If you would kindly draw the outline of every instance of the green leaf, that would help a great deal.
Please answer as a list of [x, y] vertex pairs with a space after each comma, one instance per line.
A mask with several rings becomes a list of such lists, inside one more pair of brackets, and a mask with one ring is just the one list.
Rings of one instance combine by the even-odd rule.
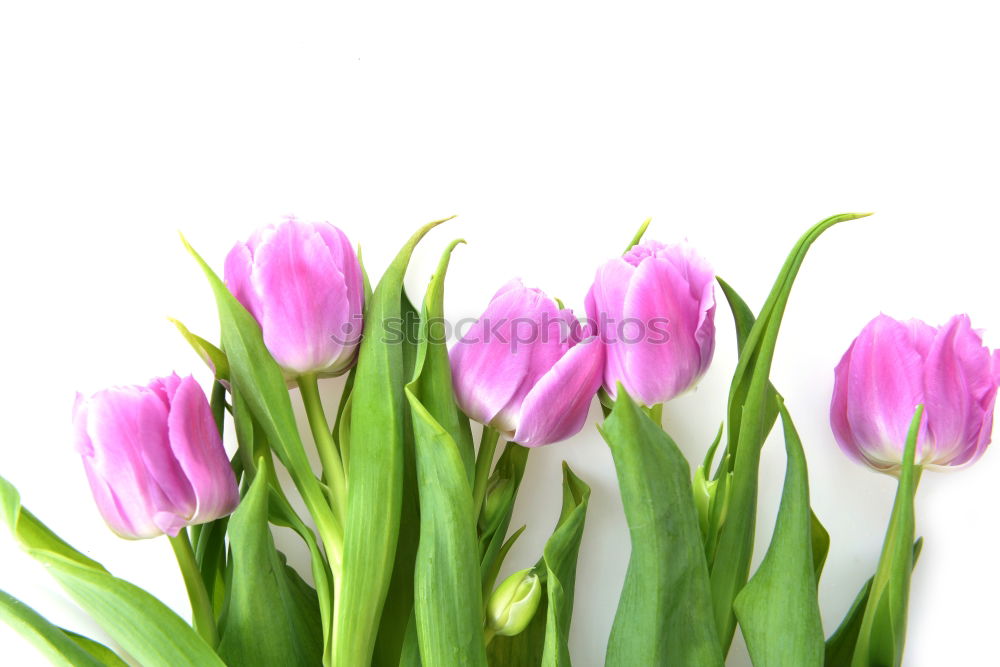
[[150, 667], [174, 667], [179, 664], [206, 665], [220, 665], [224, 664], [206, 643], [178, 616], [161, 602], [145, 591], [130, 583], [112, 576], [108, 573], [84, 566], [49, 551], [28, 549], [29, 553], [43, 564], [75, 601], [129, 654], [143, 665]]
[[830, 544], [830, 537], [828, 532], [813, 512], [811, 512], [811, 544], [815, 577], [818, 586], [825, 563], [829, 552]]
[[64, 628], [60, 628], [67, 636], [102, 664], [108, 667], [128, 667], [128, 664], [112, 650], [106, 646], [90, 638], [78, 634]]
[[3, 513], [3, 518], [14, 536], [26, 549], [44, 550], [61, 556], [83, 566], [106, 572], [103, 566], [75, 549], [60, 538], [43, 524], [29, 511], [21, 506], [19, 494], [15, 487], [0, 476], [0, 509]]
[[640, 226], [629, 243], [625, 250], [626, 254], [634, 246], [640, 243], [648, 227], [651, 222], [651, 218], [647, 218]]
[[[874, 577], [871, 577], [865, 582], [838, 628], [827, 640], [825, 650], [825, 666], [830, 667], [850, 667]], [[913, 559], [915, 567], [922, 547], [923, 538], [919, 538], [913, 545]]]
[[611, 667], [645, 665], [723, 665], [723, 659], [713, 623], [708, 574], [693, 496], [689, 465], [676, 445], [619, 386], [619, 397], [611, 414], [600, 429], [610, 448], [614, 460], [632, 544], [632, 552], [609, 642], [606, 664]]
[[80, 553], [57, 536], [20, 504], [19, 494], [9, 482], [0, 477], [0, 509], [11, 531], [28, 553], [43, 564], [69, 594], [121, 647], [144, 665], [152, 667], [172, 667], [179, 664], [222, 665], [221, 661], [195, 631], [171, 610], [145, 591], [110, 574], [98, 563]]
[[869, 214], [842, 214], [824, 220], [811, 228], [796, 244], [785, 263], [766, 302], [744, 341], [730, 390], [727, 421], [728, 431], [725, 459], [732, 465], [733, 479], [725, 519], [721, 526], [711, 570], [711, 584], [715, 623], [722, 646], [726, 651], [731, 642], [736, 623], [732, 608], [733, 601], [747, 581], [753, 550], [760, 450], [774, 421], [775, 409], [775, 395], [769, 376], [781, 322], [794, 280], [810, 246], [827, 229], [840, 222], [864, 217]]
[[347, 518], [344, 534], [343, 576], [334, 625], [334, 664], [338, 667], [353, 667], [370, 663], [382, 611], [391, 579], [399, 532], [404, 479], [404, 433], [405, 401], [403, 394], [404, 360], [402, 346], [393, 341], [392, 327], [401, 317], [402, 282], [413, 249], [429, 230], [445, 220], [424, 225], [402, 248], [383, 276], [366, 308], [366, 332], [361, 344], [355, 382], [351, 397], [350, 458]]
[[410, 384], [407, 391], [414, 423], [420, 498], [420, 538], [415, 571], [415, 608], [421, 663], [429, 667], [451, 667], [455, 665], [486, 665], [482, 612], [483, 604], [472, 494], [467, 472], [454, 440], [429, 413], [412, 390], [416, 385]]
[[455, 441], [470, 484], [473, 480], [475, 460], [475, 452], [469, 420], [459, 409], [454, 396], [451, 370], [445, 336], [445, 325], [443, 308], [444, 282], [451, 254], [457, 245], [465, 240], [456, 240], [447, 247], [431, 280], [424, 301], [419, 331], [419, 345], [413, 378], [412, 389], [428, 412]]
[[6, 623], [29, 641], [55, 665], [64, 665], [68, 667], [100, 667], [108, 663], [99, 660], [70, 637], [58, 627], [52, 624], [30, 607], [3, 591], [0, 591], [0, 619]]
[[759, 568], [734, 601], [734, 608], [753, 663], [757, 667], [821, 667], [824, 656], [824, 636], [818, 600], [812, 543], [813, 536], [806, 461], [800, 440], [784, 404], [779, 402], [784, 429], [787, 457], [787, 468], [780, 506], [771, 543]]
[[170, 320], [198, 355], [206, 364], [218, 380], [229, 380], [229, 362], [224, 352], [205, 339], [190, 332], [186, 326], [178, 320], [170, 318]]
[[[400, 508], [399, 532], [391, 578], [373, 651], [372, 664], [377, 667], [395, 667], [399, 664], [407, 631], [413, 616], [414, 588], [414, 565], [416, 558], [420, 529], [419, 503], [413, 427], [408, 407], [403, 405], [403, 480]], [[403, 291], [400, 308], [402, 324], [396, 344], [402, 346], [403, 358], [403, 378], [411, 378], [416, 365], [419, 316], [407, 295]]]
[[230, 519], [229, 531], [232, 566], [230, 592], [218, 651], [227, 663], [234, 665], [265, 666], [284, 664], [318, 665], [322, 662], [324, 638], [317, 595], [285, 562], [284, 558], [276, 549], [268, 523], [269, 507], [269, 470], [262, 464], [248, 492]]
[[331, 560], [338, 569], [341, 561], [343, 533], [326, 499], [320, 483], [313, 473], [297, 427], [283, 373], [266, 348], [259, 325], [194, 249], [184, 240], [185, 246], [203, 270], [216, 299], [222, 331], [222, 344], [229, 362], [232, 388], [232, 393], [241, 395], [254, 419], [263, 431], [269, 444], [287, 469], [314, 520]]
[[571, 662], [568, 644], [573, 607], [578, 556], [591, 489], [571, 471], [568, 465], [563, 462], [563, 507], [557, 527], [546, 543], [543, 553], [544, 564], [546, 569], [545, 585], [548, 603], [545, 614], [547, 619], [542, 664], [548, 667], [569, 667]]
[[909, 589], [914, 560], [913, 547], [915, 528], [914, 499], [919, 468], [914, 463], [916, 445], [923, 413], [923, 405], [918, 405], [911, 423], [904, 452], [896, 496], [877, 570], [872, 581], [852, 660], [852, 667], [887, 666], [892, 665], [897, 667], [902, 663], [906, 626]]

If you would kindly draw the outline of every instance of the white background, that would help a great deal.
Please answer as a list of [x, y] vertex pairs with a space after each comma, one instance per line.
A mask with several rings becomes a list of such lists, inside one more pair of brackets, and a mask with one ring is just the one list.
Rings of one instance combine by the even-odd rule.
[[[997, 306], [998, 24], [988, 2], [868, 2], [648, 3], [370, 3], [351, 9], [319, 3], [121, 2], [7, 3], [0, 16], [0, 161], [0, 281], [3, 296], [2, 473], [20, 488], [26, 505], [74, 545], [187, 614], [187, 602], [166, 540], [125, 542], [107, 531], [93, 506], [71, 440], [69, 417], [74, 391], [140, 381], [175, 370], [209, 376], [164, 317], [176, 316], [210, 339], [218, 333], [213, 304], [203, 279], [176, 239], [180, 229], [218, 269], [231, 243], [286, 215], [334, 222], [363, 246], [369, 271], [378, 275], [407, 235], [424, 221], [460, 213], [420, 247], [406, 285], [417, 299], [445, 242], [463, 236], [449, 275], [447, 307], [451, 317], [477, 316], [496, 287], [515, 274], [580, 309], [596, 265], [617, 253], [645, 217], [654, 216], [649, 236], [667, 241], [687, 237], [757, 309], [787, 251], [806, 226], [835, 212], [874, 210], [878, 215], [832, 229], [808, 257], [791, 300], [773, 372], [800, 429], [808, 453], [815, 508], [834, 539], [820, 591], [826, 628], [831, 632], [875, 565], [894, 490], [893, 480], [847, 461], [836, 448], [826, 419], [834, 365], [857, 331], [878, 311], [940, 323], [954, 312], [969, 312], [992, 346], [1000, 345], [1000, 310]], [[996, 565], [1000, 453], [993, 451], [971, 470], [925, 476], [918, 495], [919, 532], [927, 539], [913, 582], [907, 665], [986, 665], [996, 644], [1000, 574]], [[578, 575], [572, 646], [577, 665], [600, 665], [629, 550], [611, 459], [592, 423], [573, 440], [534, 452], [515, 520], [530, 526], [509, 559], [516, 569], [533, 563], [558, 514], [559, 461], [565, 459], [594, 488]], [[690, 458], [699, 460], [719, 424], [736, 355], [728, 312], [720, 306], [717, 359], [697, 391], [668, 405], [665, 422]], [[105, 637], [5, 535], [0, 540], [0, 586], [70, 629]], [[782, 443], [772, 437], [764, 455], [758, 559], [770, 533], [784, 466]], [[34, 651], [4, 627], [0, 637], [6, 664], [36, 665]], [[745, 649], [737, 643], [729, 664], [746, 665]], [[329, 380], [323, 394], [332, 403], [341, 385]]]

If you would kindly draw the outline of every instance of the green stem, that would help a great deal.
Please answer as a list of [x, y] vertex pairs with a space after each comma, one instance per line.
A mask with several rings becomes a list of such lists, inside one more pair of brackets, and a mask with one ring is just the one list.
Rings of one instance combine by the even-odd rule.
[[473, 492], [473, 506], [476, 518], [478, 517], [485, 498], [486, 490], [494, 456], [499, 439], [499, 431], [489, 426], [484, 427], [475, 465]]
[[345, 525], [347, 500], [347, 482], [341, 459], [323, 408], [319, 393], [317, 375], [309, 373], [299, 376], [297, 382], [300, 389], [308, 420], [323, 466], [324, 480], [329, 487], [333, 511], [341, 526]]
[[491, 628], [485, 628], [484, 635], [485, 645], [488, 647], [496, 635], [496, 631]]
[[214, 649], [219, 644], [219, 637], [214, 615], [213, 607], [196, 560], [186, 529], [182, 529], [176, 537], [168, 537], [176, 557], [188, 594], [192, 610], [193, 626], [205, 641]]

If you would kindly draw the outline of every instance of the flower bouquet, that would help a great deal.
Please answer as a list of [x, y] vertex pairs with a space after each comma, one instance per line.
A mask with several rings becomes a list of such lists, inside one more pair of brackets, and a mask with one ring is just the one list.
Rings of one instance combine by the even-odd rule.
[[[811, 508], [805, 450], [770, 370], [789, 293], [811, 245], [832, 226], [868, 215], [843, 213], [812, 226], [793, 247], [765, 303], [755, 312], [692, 247], [642, 240], [649, 221], [596, 274], [581, 318], [549, 295], [514, 280], [502, 285], [477, 321], [450, 346], [443, 304], [448, 261], [459, 240], [447, 246], [418, 308], [402, 289], [412, 250], [438, 221], [425, 225], [405, 243], [374, 288], [351, 241], [334, 225], [290, 220], [258, 231], [227, 255], [222, 278], [185, 242], [217, 302], [222, 338], [214, 343], [176, 322], [178, 330], [215, 376], [208, 395], [190, 375], [170, 374], [140, 386], [118, 386], [77, 398], [72, 413], [77, 451], [100, 512], [113, 532], [131, 540], [165, 536], [173, 548], [190, 600], [192, 622], [63, 541], [23, 506], [13, 485], [0, 478], [2, 514], [17, 540], [115, 641], [111, 647], [58, 627], [18, 600], [0, 591], [0, 615], [57, 665], [375, 666], [571, 665], [569, 633], [590, 488], [564, 464], [562, 510], [538, 559], [499, 581], [511, 548], [524, 528], [511, 531], [512, 514], [532, 448], [567, 440], [584, 428], [594, 398], [604, 411], [600, 431], [611, 451], [631, 540], [631, 555], [605, 657], [607, 666], [722, 666], [738, 626], [755, 665], [876, 667], [902, 664], [910, 577], [920, 552], [913, 504], [921, 471], [969, 466], [990, 443], [1000, 361], [963, 314], [938, 327], [879, 315], [863, 329], [837, 365], [829, 421], [845, 454], [899, 482], [878, 565], [833, 635], [824, 636], [817, 589], [831, 539]], [[662, 404], [694, 387], [713, 359], [718, 293], [731, 313], [739, 348], [723, 424], [701, 460], [689, 463], [662, 424]], [[788, 461], [776, 524], [763, 561], [751, 572], [762, 446], [780, 419]], [[271, 526], [290, 528], [311, 555], [308, 571], [296, 571], [277, 548]], [[338, 404], [323, 405], [320, 379], [347, 374]], [[309, 433], [300, 433], [291, 406], [296, 392], [304, 405]], [[308, 448], [315, 446], [322, 469], [312, 468]]]

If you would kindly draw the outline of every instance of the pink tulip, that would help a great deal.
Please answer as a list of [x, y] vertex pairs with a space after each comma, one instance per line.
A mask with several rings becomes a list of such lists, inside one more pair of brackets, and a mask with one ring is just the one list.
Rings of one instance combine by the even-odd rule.
[[292, 377], [307, 373], [338, 375], [353, 366], [361, 336], [364, 301], [363, 275], [356, 253], [344, 233], [329, 223], [304, 223], [290, 218], [279, 225], [265, 227], [254, 233], [246, 243], [237, 243], [227, 256], [224, 274], [226, 284], [235, 296], [260, 324], [266, 346], [279, 365]]
[[570, 310], [561, 308], [540, 290], [527, 288], [518, 280], [512, 280], [498, 291], [479, 320], [452, 349], [450, 354], [455, 390], [460, 407], [472, 419], [496, 428], [509, 440], [528, 447], [550, 444], [568, 438], [581, 430], [585, 422], [591, 401], [600, 385], [604, 354], [603, 346], [596, 337], [585, 338], [585, 332]]
[[835, 383], [831, 407], [831, 423], [836, 439], [845, 453], [877, 470], [893, 473], [899, 470], [908, 429], [917, 405], [923, 404], [925, 409], [914, 461], [919, 465], [940, 469], [972, 463], [982, 455], [991, 439], [993, 410], [1000, 377], [1000, 351], [992, 352], [983, 346], [981, 334], [972, 328], [967, 315], [957, 315], [942, 327], [935, 328], [917, 320], [901, 322], [881, 314], [868, 324], [854, 341], [835, 369]]
[[608, 347], [603, 379], [604, 388], [614, 399], [617, 391], [617, 383], [621, 383], [632, 398], [648, 407], [662, 403], [688, 390], [701, 378], [712, 360], [715, 341], [714, 315], [715, 311], [714, 274], [708, 264], [688, 244], [668, 245], [655, 241], [646, 241], [600, 267], [586, 300], [588, 318]]
[[99, 510], [110, 528], [120, 536], [130, 539], [147, 538], [165, 534], [175, 537], [184, 526], [207, 522], [230, 514], [240, 501], [237, 484], [205, 395], [193, 377], [172, 376], [154, 379], [148, 386], [120, 386], [101, 391], [88, 398], [78, 395], [73, 412], [76, 448], [82, 457], [85, 470]]

